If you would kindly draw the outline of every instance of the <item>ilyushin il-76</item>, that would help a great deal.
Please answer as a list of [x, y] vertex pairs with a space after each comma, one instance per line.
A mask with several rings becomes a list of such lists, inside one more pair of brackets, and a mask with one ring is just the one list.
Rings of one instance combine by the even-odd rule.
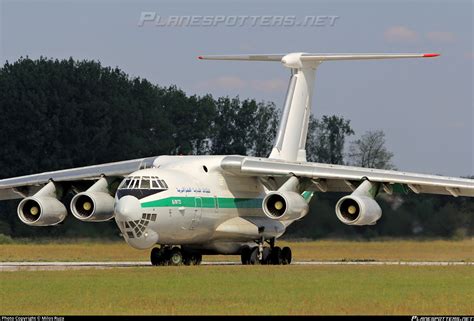
[[290, 247], [281, 248], [275, 243], [292, 223], [305, 217], [309, 209], [309, 203], [314, 193], [347, 192], [336, 204], [335, 213], [342, 223], [350, 225], [374, 225], [381, 218], [382, 210], [376, 200], [377, 195], [409, 192], [474, 197], [474, 180], [385, 170], [306, 162], [306, 143], [316, 69], [321, 63], [344, 60], [431, 58], [439, 54], [327, 54], [291, 53], [284, 55], [199, 56], [203, 60], [226, 60], [279, 62], [291, 71], [291, 75], [278, 130], [271, 153], [267, 159], [242, 155], [199, 156], [158, 156], [49, 172], [0, 180], [0, 200], [21, 199], [17, 209], [18, 218], [24, 223], [33, 226], [46, 226], [59, 224], [66, 218], [68, 211], [63, 201], [65, 195], [71, 192], [75, 194], [69, 206], [71, 214], [80, 221], [101, 222], [114, 219], [125, 241], [137, 250], [151, 248], [151, 264], [156, 265], [200, 264], [203, 255], [219, 254], [240, 255], [242, 264], [291, 264], [292, 254]]

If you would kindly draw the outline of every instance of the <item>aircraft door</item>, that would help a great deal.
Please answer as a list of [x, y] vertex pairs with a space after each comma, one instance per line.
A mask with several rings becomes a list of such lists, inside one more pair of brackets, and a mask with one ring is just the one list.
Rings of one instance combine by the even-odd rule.
[[196, 228], [198, 224], [199, 224], [202, 217], [202, 198], [200, 197], [195, 197], [195, 203], [194, 216], [191, 222], [191, 226], [190, 229], [192, 229]]

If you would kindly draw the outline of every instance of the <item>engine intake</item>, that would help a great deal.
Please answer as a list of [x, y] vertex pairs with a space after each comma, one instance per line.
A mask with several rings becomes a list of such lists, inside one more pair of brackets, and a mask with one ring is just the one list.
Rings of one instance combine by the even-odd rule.
[[299, 194], [295, 192], [288, 191], [280, 192], [276, 191], [270, 193], [266, 195], [263, 201], [263, 210], [267, 217], [273, 219], [282, 221], [285, 220], [294, 220], [299, 219], [303, 217], [308, 213], [309, 207], [307, 203], [303, 197]]
[[59, 224], [66, 218], [67, 213], [67, 209], [60, 201], [53, 197], [43, 196], [44, 197], [36, 196], [28, 197], [22, 200], [18, 206], [17, 213], [21, 221], [26, 224], [32, 226], [47, 226]]
[[71, 211], [74, 216], [78, 219], [82, 221], [90, 221], [97, 222], [106, 221], [114, 217], [114, 198], [110, 194], [102, 192], [82, 192], [74, 196], [71, 202]]
[[106, 221], [114, 217], [114, 198], [109, 193], [109, 184], [106, 178], [102, 177], [93, 184], [87, 191], [76, 194], [73, 198], [70, 205], [71, 211], [74, 216], [81, 221], [98, 222]]
[[375, 224], [377, 220], [381, 218], [382, 212], [380, 207], [376, 201], [370, 197], [357, 195], [351, 195], [343, 197], [339, 200], [336, 206], [336, 214], [339, 219], [344, 223], [348, 225], [371, 225]]

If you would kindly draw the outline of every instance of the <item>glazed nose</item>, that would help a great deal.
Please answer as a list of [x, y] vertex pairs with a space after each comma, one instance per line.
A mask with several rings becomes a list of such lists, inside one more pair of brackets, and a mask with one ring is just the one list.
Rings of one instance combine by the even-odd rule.
[[137, 220], [141, 218], [141, 209], [140, 202], [137, 198], [133, 196], [128, 195], [121, 198], [116, 202], [115, 207], [115, 214], [117, 218], [121, 221], [126, 221]]

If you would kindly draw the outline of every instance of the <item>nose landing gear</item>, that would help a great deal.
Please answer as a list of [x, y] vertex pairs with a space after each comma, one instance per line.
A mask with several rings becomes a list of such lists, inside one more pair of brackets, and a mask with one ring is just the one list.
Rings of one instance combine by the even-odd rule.
[[153, 266], [162, 266], [167, 265], [171, 266], [186, 265], [199, 265], [202, 260], [202, 255], [199, 253], [193, 253], [185, 251], [178, 247], [163, 246], [160, 248], [153, 248], [150, 255], [150, 259]]

